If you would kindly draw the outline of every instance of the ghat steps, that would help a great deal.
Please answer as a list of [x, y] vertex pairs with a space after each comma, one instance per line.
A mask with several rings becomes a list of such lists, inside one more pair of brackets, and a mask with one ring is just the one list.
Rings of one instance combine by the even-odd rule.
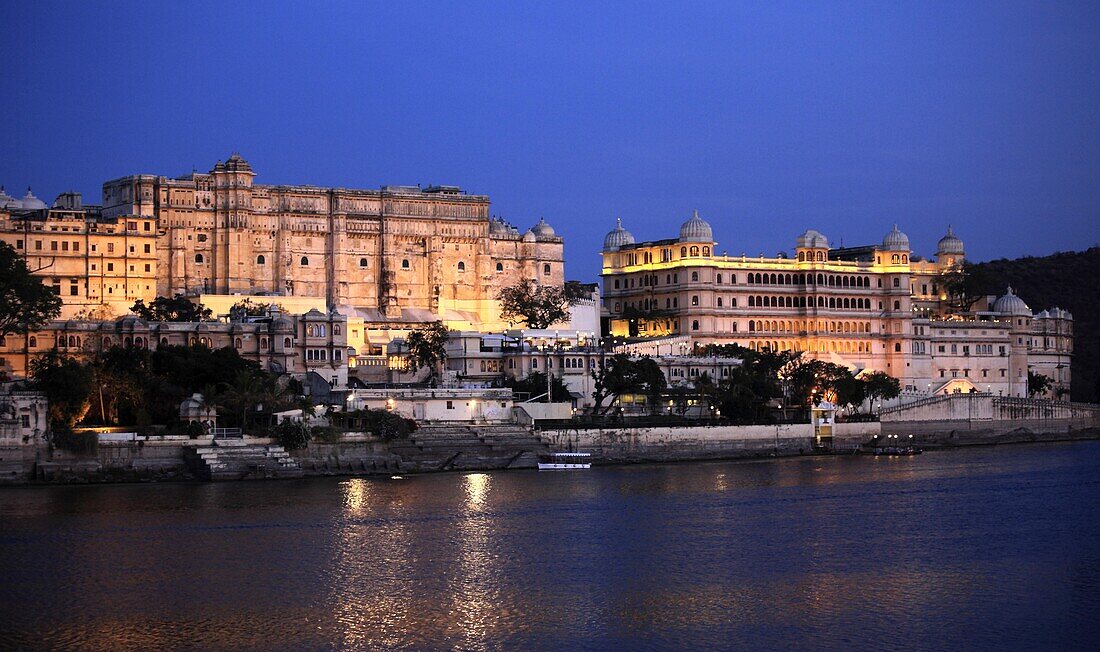
[[549, 444], [523, 427], [510, 425], [482, 425], [472, 426], [450, 425], [422, 426], [406, 440], [392, 442], [389, 450], [400, 458], [400, 468], [404, 471], [473, 470], [509, 468], [536, 468], [538, 454], [550, 450]]
[[229, 480], [303, 477], [303, 473], [299, 464], [282, 446], [274, 444], [251, 444], [239, 439], [217, 439], [209, 446], [203, 445], [185, 447], [185, 458], [193, 473], [199, 477], [211, 480]]

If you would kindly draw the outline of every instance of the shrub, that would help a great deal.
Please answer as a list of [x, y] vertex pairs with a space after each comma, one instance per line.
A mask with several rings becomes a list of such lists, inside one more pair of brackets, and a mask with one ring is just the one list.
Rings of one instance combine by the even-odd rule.
[[275, 426], [272, 430], [272, 435], [278, 442], [282, 446], [288, 450], [295, 450], [303, 448], [309, 443], [312, 434], [309, 426], [302, 422], [287, 420]]

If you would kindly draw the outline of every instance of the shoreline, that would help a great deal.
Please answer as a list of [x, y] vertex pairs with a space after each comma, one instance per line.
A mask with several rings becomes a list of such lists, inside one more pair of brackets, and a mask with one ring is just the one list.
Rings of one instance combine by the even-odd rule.
[[[367, 468], [363, 461], [370, 457], [381, 459], [375, 442], [357, 442], [344, 444], [318, 444], [289, 454], [302, 468], [294, 475], [277, 475], [205, 478], [180, 464], [158, 466], [130, 467], [103, 465], [101, 457], [75, 456], [56, 461], [34, 463], [37, 467], [20, 478], [5, 478], [0, 487], [193, 483], [304, 479], [322, 477], [367, 477], [406, 476], [443, 473], [462, 473], [536, 469], [533, 464], [503, 464], [491, 461], [435, 468], [390, 466]], [[863, 447], [821, 451], [805, 445], [797, 449], [786, 446], [774, 448], [709, 449], [704, 448], [689, 449], [639, 445], [634, 441], [632, 453], [624, 456], [615, 449], [602, 448], [593, 451], [593, 467], [602, 467], [662, 464], [687, 464], [703, 462], [762, 461], [802, 457], [873, 456], [872, 444], [863, 441]], [[1087, 428], [1071, 431], [1038, 433], [1024, 429], [1002, 433], [968, 433], [968, 437], [959, 437], [957, 432], [941, 432], [939, 436], [915, 435], [904, 442], [927, 452], [977, 447], [1100, 440], [1100, 428]], [[345, 465], [344, 462], [316, 464], [331, 446], [364, 455]], [[451, 450], [442, 445], [439, 450], [450, 455]], [[388, 453], [382, 456], [392, 462]]]

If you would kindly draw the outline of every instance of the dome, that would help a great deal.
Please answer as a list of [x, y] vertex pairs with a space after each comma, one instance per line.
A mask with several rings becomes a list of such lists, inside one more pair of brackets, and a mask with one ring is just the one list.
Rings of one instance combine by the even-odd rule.
[[522, 238], [522, 242], [536, 242], [537, 238], [533, 230], [534, 229], [526, 231]]
[[38, 210], [47, 208], [46, 204], [32, 194], [30, 186], [28, 187], [26, 195], [22, 199], [21, 203], [24, 210]]
[[1032, 313], [1031, 310], [1023, 300], [1014, 293], [1013, 289], [1009, 286], [1005, 295], [997, 299], [994, 304], [991, 311], [1002, 314], [1019, 315], [1031, 317]]
[[[1037, 319], [1047, 319], [1051, 317], [1050, 311], [1044, 310], [1037, 315]], [[1055, 312], [1057, 312], [1058, 308], [1054, 308]]]
[[2, 186], [0, 186], [0, 209], [19, 209], [23, 206], [19, 201], [7, 194]]
[[510, 229], [507, 223], [501, 218], [491, 218], [489, 222], [489, 230], [490, 234], [502, 234], [506, 235], [510, 233]]
[[604, 251], [613, 251], [618, 249], [623, 246], [635, 244], [635, 240], [631, 233], [623, 228], [621, 218], [616, 218], [616, 227], [605, 236], [603, 247]]
[[883, 249], [889, 251], [902, 251], [906, 252], [910, 251], [910, 245], [908, 237], [898, 229], [896, 223], [893, 228], [884, 238], [882, 244]]
[[713, 242], [713, 234], [711, 226], [704, 220], [699, 217], [698, 210], [694, 210], [692, 216], [688, 221], [684, 222], [680, 228], [679, 237], [679, 241], [684, 242]]
[[536, 225], [532, 227], [531, 231], [539, 238], [554, 237], [556, 234], [553, 228], [541, 217]]
[[937, 250], [938, 254], [955, 254], [960, 255], [964, 254], [964, 249], [963, 242], [954, 234], [953, 229], [949, 226], [946, 235], [938, 241]]
[[796, 239], [796, 248], [828, 248], [828, 240], [823, 234], [813, 229], [809, 229]]

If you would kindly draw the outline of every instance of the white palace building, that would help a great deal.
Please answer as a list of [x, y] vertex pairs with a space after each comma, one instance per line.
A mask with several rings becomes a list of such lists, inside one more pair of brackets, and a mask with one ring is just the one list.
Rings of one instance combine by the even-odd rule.
[[604, 237], [602, 271], [605, 330], [660, 352], [660, 342], [689, 340], [692, 346], [731, 343], [754, 349], [802, 351], [858, 371], [881, 370], [899, 379], [906, 390], [917, 393], [987, 392], [1008, 396], [1026, 396], [1029, 369], [1053, 379], [1052, 396], [1068, 396], [1072, 353], [1072, 315], [1056, 307], [1036, 313], [1008, 287], [1003, 296], [985, 298], [964, 314], [950, 310], [941, 276], [964, 260], [964, 242], [950, 230], [939, 240], [934, 258], [926, 259], [912, 253], [908, 237], [895, 226], [878, 245], [834, 249], [823, 234], [810, 229], [796, 239], [794, 256], [758, 257], [718, 255], [711, 226], [696, 213], [682, 224], [677, 238], [639, 242], [619, 223]]

